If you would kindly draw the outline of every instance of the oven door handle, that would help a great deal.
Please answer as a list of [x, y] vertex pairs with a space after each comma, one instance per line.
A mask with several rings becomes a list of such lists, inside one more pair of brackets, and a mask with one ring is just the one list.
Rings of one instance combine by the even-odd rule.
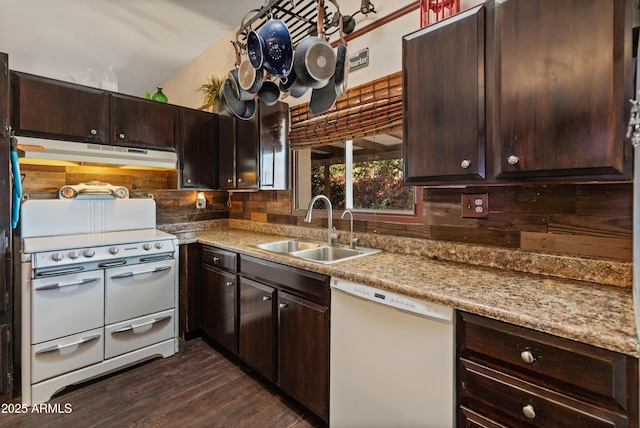
[[170, 315], [166, 315], [161, 317], [155, 318], [150, 321], [142, 323], [137, 325], [133, 324], [117, 329], [112, 331], [112, 333], [120, 333], [129, 331], [145, 326], [154, 324], [168, 319], [172, 317]]
[[100, 280], [102, 278], [87, 278], [77, 281], [66, 283], [56, 283], [43, 286], [34, 288], [36, 291], [47, 290], [57, 289], [65, 287], [89, 284]]
[[52, 352], [61, 350], [67, 348], [84, 344], [100, 338], [99, 334], [87, 337], [84, 337], [77, 341], [68, 344], [62, 345], [58, 345], [43, 349], [36, 351], [36, 354], [40, 354]]
[[128, 272], [112, 276], [109, 278], [117, 279], [131, 277], [131, 276], [145, 274], [150, 273], [154, 273], [164, 271], [171, 269], [171, 266], [161, 266], [163, 267], [159, 267], [149, 270], [137, 272]]

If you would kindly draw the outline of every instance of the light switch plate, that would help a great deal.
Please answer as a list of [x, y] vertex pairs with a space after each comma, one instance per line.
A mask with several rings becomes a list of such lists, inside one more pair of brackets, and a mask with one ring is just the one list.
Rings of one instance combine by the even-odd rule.
[[461, 194], [462, 210], [462, 218], [488, 218], [488, 196], [487, 192], [482, 194]]

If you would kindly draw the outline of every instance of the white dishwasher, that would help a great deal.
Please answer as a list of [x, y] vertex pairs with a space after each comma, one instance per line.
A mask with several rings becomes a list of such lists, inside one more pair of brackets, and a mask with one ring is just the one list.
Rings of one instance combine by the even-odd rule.
[[455, 353], [453, 309], [332, 277], [331, 281], [330, 428], [348, 427], [385, 428], [392, 427], [447, 428], [455, 426], [454, 396]]

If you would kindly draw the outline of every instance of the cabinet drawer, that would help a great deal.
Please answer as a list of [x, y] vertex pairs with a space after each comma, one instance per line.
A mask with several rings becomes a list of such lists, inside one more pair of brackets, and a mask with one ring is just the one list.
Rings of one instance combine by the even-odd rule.
[[218, 268], [233, 272], [237, 272], [237, 255], [236, 253], [208, 246], [203, 246], [202, 263], [214, 266]]
[[301, 296], [322, 305], [329, 306], [330, 296], [329, 277], [325, 275], [316, 273], [293, 267], [267, 261], [249, 256], [242, 255], [240, 259], [240, 271], [241, 275], [251, 277], [279, 288], [285, 288], [295, 292]]
[[100, 328], [31, 346], [31, 383], [34, 384], [47, 379], [84, 367], [101, 362], [103, 359], [103, 351], [104, 347], [103, 336], [103, 329]]
[[105, 360], [122, 354], [173, 338], [175, 336], [174, 309], [169, 310], [148, 316], [142, 317], [111, 325], [105, 327]]
[[[498, 360], [498, 364], [508, 363], [511, 367], [515, 366], [534, 379], [542, 375], [570, 385], [571, 393], [591, 397], [596, 393], [598, 401], [604, 399], [612, 406], [619, 406], [627, 410], [633, 403], [634, 399], [630, 395], [630, 388], [628, 380], [637, 379], [637, 366], [630, 357], [610, 351], [509, 324], [465, 313], [459, 313], [458, 325], [460, 330], [458, 341], [458, 352], [465, 357]], [[585, 390], [578, 392], [574, 386]]]
[[465, 359], [461, 359], [458, 366], [460, 382], [463, 384], [461, 398], [470, 409], [482, 413], [483, 408], [494, 415], [492, 419], [498, 414], [502, 415], [501, 422], [513, 427], [515, 421], [537, 427], [557, 427], [562, 428], [571, 426], [584, 428], [597, 427], [627, 427], [629, 422], [624, 415], [616, 414], [534, 384], [522, 380], [502, 372]]

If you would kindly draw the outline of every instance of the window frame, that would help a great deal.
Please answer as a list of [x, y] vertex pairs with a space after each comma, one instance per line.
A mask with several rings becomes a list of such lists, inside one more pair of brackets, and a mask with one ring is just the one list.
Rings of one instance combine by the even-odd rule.
[[[423, 186], [417, 186], [413, 185], [415, 194], [413, 212], [399, 213], [401, 212], [391, 210], [389, 212], [369, 210], [349, 209], [353, 214], [354, 220], [358, 220], [376, 222], [393, 223], [416, 224], [423, 222], [423, 208], [424, 204], [423, 197], [424, 190]], [[298, 171], [297, 167], [298, 163], [298, 154], [296, 149], [294, 149], [291, 156], [293, 177], [292, 182], [292, 190], [291, 205], [292, 215], [298, 217], [304, 217], [308, 210], [303, 208], [298, 208]], [[318, 217], [327, 218], [327, 210], [318, 210]], [[343, 213], [346, 210], [336, 210], [334, 207], [334, 215]]]

